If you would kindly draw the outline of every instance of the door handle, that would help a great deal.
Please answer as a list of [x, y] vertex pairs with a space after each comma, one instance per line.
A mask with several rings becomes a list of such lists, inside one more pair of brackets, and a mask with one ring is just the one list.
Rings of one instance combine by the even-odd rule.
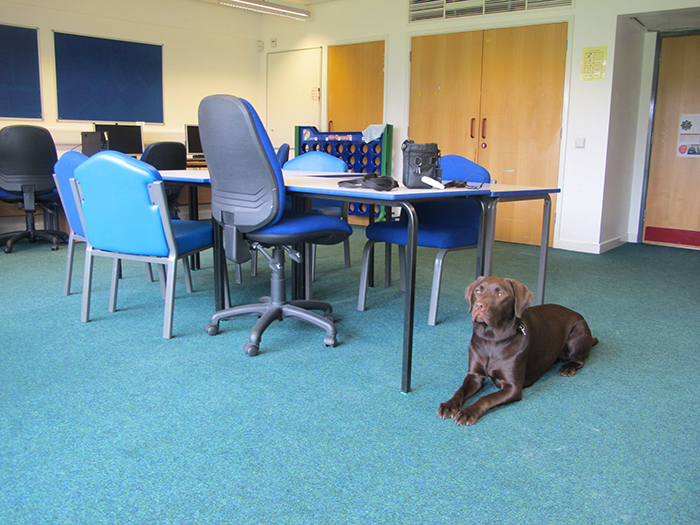
[[475, 118], [473, 118], [471, 119], [470, 130], [470, 138], [475, 138], [474, 132]]
[[486, 139], [486, 125], [487, 119], [485, 118], [482, 119], [481, 128], [481, 137], [482, 139]]

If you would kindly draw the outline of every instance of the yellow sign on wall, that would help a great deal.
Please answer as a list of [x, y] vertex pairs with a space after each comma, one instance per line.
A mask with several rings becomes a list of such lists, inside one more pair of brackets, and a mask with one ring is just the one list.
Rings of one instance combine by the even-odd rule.
[[604, 80], [607, 55], [607, 46], [602, 46], [598, 47], [584, 47], [583, 51], [580, 81], [597, 81]]

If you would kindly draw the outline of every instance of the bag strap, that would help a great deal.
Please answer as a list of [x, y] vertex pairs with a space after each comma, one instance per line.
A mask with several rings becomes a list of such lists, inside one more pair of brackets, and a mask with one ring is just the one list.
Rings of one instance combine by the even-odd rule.
[[362, 177], [338, 182], [338, 187], [363, 187], [378, 191], [389, 191], [399, 186], [398, 184], [391, 176], [381, 176], [375, 173], [369, 173]]

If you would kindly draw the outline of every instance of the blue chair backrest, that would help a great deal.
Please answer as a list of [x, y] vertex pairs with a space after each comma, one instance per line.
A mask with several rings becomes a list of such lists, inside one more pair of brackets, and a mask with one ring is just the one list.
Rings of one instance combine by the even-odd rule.
[[70, 183], [70, 179], [74, 177], [74, 173], [76, 168], [89, 158], [85, 155], [76, 151], [69, 151], [62, 155], [54, 166], [54, 171], [57, 180], [61, 198], [65, 213], [71, 229], [76, 234], [85, 238], [85, 234], [78, 210], [75, 201]]
[[283, 165], [283, 169], [302, 171], [346, 172], [347, 168], [345, 161], [328, 153], [320, 151], [309, 151], [290, 160]]
[[283, 143], [278, 149], [276, 155], [280, 166], [284, 166], [284, 164], [288, 161], [289, 157], [290, 147], [288, 143]]
[[253, 107], [246, 100], [230, 95], [212, 95], [203, 99], [199, 107], [199, 126], [200, 136], [211, 179], [212, 195], [212, 216], [219, 224], [234, 226], [241, 232], [246, 233], [277, 222], [284, 212], [285, 189], [281, 166], [266, 131]]
[[[471, 227], [478, 226], [481, 213], [480, 205], [476, 201], [469, 199], [460, 199], [456, 200], [446, 200], [438, 202], [416, 203], [415, 207], [419, 218], [419, 224], [443, 225], [447, 226], [460, 225]], [[486, 169], [470, 160], [458, 155], [446, 155], [441, 158], [442, 174], [443, 181], [456, 180], [467, 180], [471, 183], [477, 184], [490, 182], [490, 174]]]
[[446, 155], [441, 158], [441, 165], [443, 170], [442, 175], [442, 180], [469, 180], [470, 183], [490, 183], [490, 174], [485, 168], [466, 158], [459, 155]]
[[[306, 153], [300, 155], [290, 160], [283, 165], [284, 170], [309, 171], [319, 171], [345, 173], [348, 170], [345, 161], [326, 152], [312, 150]], [[315, 198], [311, 200], [313, 209], [328, 208], [342, 208], [342, 202], [326, 199]], [[291, 203], [288, 198], [287, 209], [291, 209]]]
[[149, 192], [149, 185], [162, 180], [157, 170], [148, 164], [116, 151], [103, 151], [92, 156], [75, 169], [75, 179], [80, 183], [81, 203], [87, 239], [94, 248], [122, 253], [161, 256], [168, 256], [169, 252], [160, 207], [152, 202]]

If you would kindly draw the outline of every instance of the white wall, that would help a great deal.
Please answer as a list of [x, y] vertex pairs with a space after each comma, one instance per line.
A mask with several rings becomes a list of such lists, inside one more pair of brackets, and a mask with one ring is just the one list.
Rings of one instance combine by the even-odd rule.
[[[559, 182], [562, 190], [554, 232], [556, 247], [594, 253], [598, 253], [636, 235], [639, 223], [650, 84], [653, 61], [653, 41], [617, 19], [628, 14], [696, 7], [698, 0], [576, 0], [574, 7], [495, 15], [461, 20], [408, 23], [407, 0], [341, 0], [309, 7], [314, 20], [304, 23], [219, 6], [204, 0], [0, 0], [0, 23], [39, 27], [44, 113], [43, 125], [51, 130], [59, 144], [76, 145], [87, 123], [57, 122], [51, 30], [164, 44], [164, 81], [165, 125], [144, 125], [145, 142], [167, 139], [183, 140], [183, 124], [196, 122], [197, 105], [204, 96], [218, 92], [237, 94], [250, 99], [264, 119], [266, 52], [322, 46], [324, 50], [324, 79], [327, 73], [327, 49], [329, 45], [386, 40], [385, 97], [385, 121], [394, 125], [394, 166], [400, 166], [397, 152], [408, 131], [409, 61], [410, 38], [415, 35], [558, 22], [569, 23], [569, 35]], [[579, 77], [583, 47], [608, 46], [607, 75], [603, 82], [582, 82]], [[575, 138], [586, 138], [586, 149], [575, 149]], [[258, 41], [263, 40], [265, 52], [258, 52]], [[278, 39], [275, 49], [269, 44], [272, 37]], [[630, 128], [636, 129], [634, 141], [630, 140]], [[2, 125], [26, 121], [2, 120]], [[327, 120], [324, 103], [322, 122]]]
[[[340, 0], [310, 7], [313, 21], [305, 23], [294, 22], [267, 16], [263, 23], [263, 40], [268, 52], [271, 38], [277, 38], [277, 51], [319, 45], [326, 50], [329, 45], [378, 40], [386, 40], [386, 70], [385, 121], [394, 125], [394, 165], [399, 165], [396, 152], [408, 133], [409, 54], [410, 37], [416, 35], [557, 22], [569, 22], [569, 41], [559, 182], [563, 193], [558, 200], [558, 213], [554, 231], [556, 247], [592, 253], [599, 253], [637, 235], [642, 183], [646, 122], [640, 122], [644, 105], [649, 106], [648, 89], [651, 70], [648, 38], [628, 25], [623, 25], [618, 39], [618, 18], [622, 15], [693, 7], [697, 7], [697, 0], [576, 0], [574, 7], [543, 10], [526, 13], [510, 13], [460, 20], [407, 23], [407, 0]], [[604, 81], [584, 82], [579, 79], [583, 47], [607, 46], [607, 72]], [[620, 73], [615, 79], [621, 88], [613, 98], [613, 80], [619, 60]], [[586, 138], [586, 149], [574, 148], [576, 138]], [[613, 103], [622, 106], [611, 113]], [[634, 139], [630, 138], [630, 126], [634, 131]], [[619, 57], [616, 51], [617, 45], [621, 47]], [[618, 143], [625, 147], [617, 151]]]
[[68, 149], [80, 143], [80, 131], [92, 130], [92, 123], [58, 121], [52, 31], [57, 31], [163, 45], [164, 124], [147, 124], [143, 125], [144, 143], [160, 140], [184, 140], [184, 124], [197, 122], [197, 106], [204, 96], [214, 93], [239, 93], [258, 103], [265, 100], [258, 95], [261, 79], [259, 42], [262, 22], [261, 16], [194, 0], [88, 0], [0, 0], [0, 23], [39, 28], [43, 121], [0, 119], [0, 126], [22, 123], [36, 123], [50, 129], [60, 150]]

